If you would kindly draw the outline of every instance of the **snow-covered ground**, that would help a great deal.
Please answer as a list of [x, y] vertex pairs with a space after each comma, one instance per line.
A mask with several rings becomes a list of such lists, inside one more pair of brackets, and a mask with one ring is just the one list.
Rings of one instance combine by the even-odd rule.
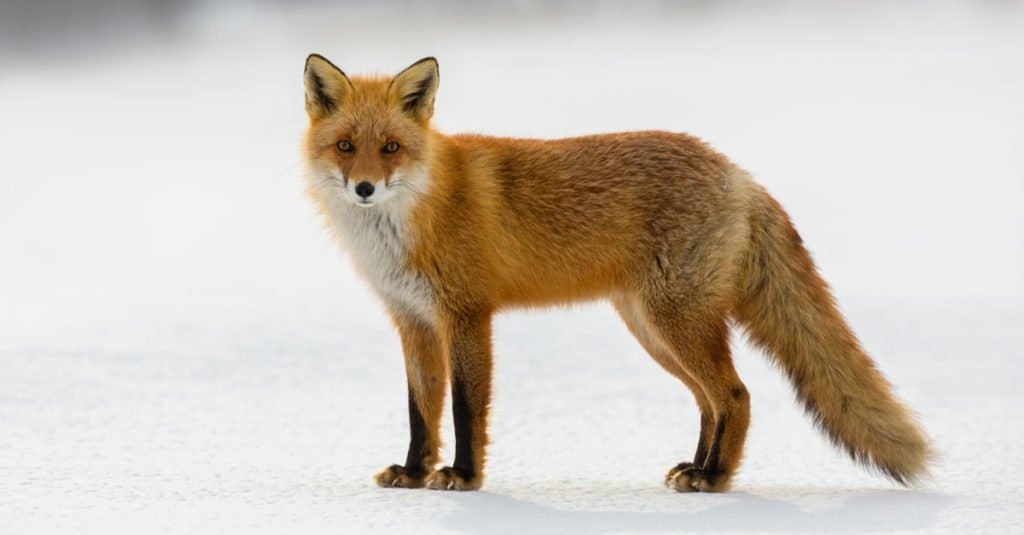
[[[192, 13], [175, 30], [116, 49], [67, 50], [67, 57], [27, 55], [0, 68], [0, 533], [333, 533], [922, 532], [1024, 532], [1020, 411], [1024, 397], [1024, 159], [1024, 9], [1014, 3], [918, 3], [894, 10], [881, 4], [773, 4], [703, 4], [662, 14], [552, 8], [539, 14], [526, 2], [493, 13], [419, 8], [245, 9], [230, 3]], [[503, 314], [495, 325], [496, 375], [488, 480], [482, 493], [378, 490], [371, 474], [404, 458], [407, 436], [405, 387], [398, 342], [380, 308], [331, 243], [301, 192], [298, 140], [304, 125], [300, 78], [304, 56], [323, 52], [349, 72], [396, 71], [426, 54], [439, 57], [442, 79], [435, 124], [444, 130], [547, 137], [616, 130], [658, 128], [697, 133], [752, 171], [788, 208], [868, 349], [923, 421], [941, 455], [931, 480], [908, 492], [854, 466], [812, 430], [779, 374], [737, 338], [737, 365], [753, 396], [753, 423], [735, 492], [722, 495], [677, 494], [660, 486], [665, 470], [692, 453], [699, 419], [688, 393], [646, 357], [606, 305]], [[454, 441], [446, 418], [447, 460]]]

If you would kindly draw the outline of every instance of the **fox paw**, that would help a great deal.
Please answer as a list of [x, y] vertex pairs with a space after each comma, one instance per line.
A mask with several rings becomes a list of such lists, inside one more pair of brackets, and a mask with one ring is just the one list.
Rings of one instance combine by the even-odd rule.
[[689, 462], [683, 462], [670, 469], [665, 478], [665, 485], [680, 492], [723, 492], [729, 489], [730, 478], [727, 474], [699, 469]]
[[699, 490], [692, 485], [692, 475], [696, 470], [695, 466], [689, 462], [682, 462], [670, 469], [666, 475], [664, 482], [667, 487], [672, 488], [680, 492], [693, 492]]
[[425, 481], [425, 486], [430, 489], [437, 490], [474, 490], [479, 489], [482, 483], [482, 477], [466, 477], [462, 470], [451, 467], [445, 467], [434, 472], [427, 477]]
[[388, 467], [375, 475], [375, 480], [378, 486], [390, 488], [419, 488], [423, 487], [426, 473], [422, 471], [409, 471], [403, 466], [395, 464]]

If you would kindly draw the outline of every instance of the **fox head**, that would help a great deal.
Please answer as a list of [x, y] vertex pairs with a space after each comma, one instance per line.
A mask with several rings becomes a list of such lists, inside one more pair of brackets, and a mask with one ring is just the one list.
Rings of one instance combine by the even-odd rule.
[[307, 58], [304, 74], [306, 110], [310, 120], [305, 149], [310, 167], [313, 193], [319, 197], [333, 195], [358, 206], [370, 208], [395, 198], [420, 193], [425, 185], [425, 165], [429, 133], [429, 125], [439, 81], [438, 63], [433, 57], [424, 58], [392, 77], [350, 77], [321, 55], [313, 54]]

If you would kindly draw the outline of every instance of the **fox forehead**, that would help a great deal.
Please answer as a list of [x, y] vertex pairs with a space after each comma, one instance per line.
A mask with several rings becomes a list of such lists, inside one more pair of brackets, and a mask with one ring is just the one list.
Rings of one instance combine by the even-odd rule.
[[383, 143], [397, 137], [403, 138], [408, 143], [409, 139], [419, 128], [400, 112], [388, 90], [391, 78], [380, 76], [371, 77], [352, 77], [351, 82], [354, 90], [348, 96], [341, 108], [329, 116], [311, 122], [309, 133], [313, 146], [318, 147], [332, 146], [342, 139], [360, 138], [363, 143], [376, 141]]

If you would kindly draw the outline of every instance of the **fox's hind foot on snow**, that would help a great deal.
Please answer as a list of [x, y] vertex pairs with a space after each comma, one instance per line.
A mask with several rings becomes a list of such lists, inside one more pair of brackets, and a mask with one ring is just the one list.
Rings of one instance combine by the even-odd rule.
[[731, 474], [706, 470], [698, 468], [691, 462], [682, 462], [670, 469], [665, 478], [665, 486], [680, 492], [723, 492], [729, 489], [731, 478]]
[[692, 484], [691, 475], [695, 469], [693, 462], [682, 462], [670, 469], [666, 475], [664, 482], [667, 487], [674, 489], [680, 492], [692, 492], [697, 490]]

